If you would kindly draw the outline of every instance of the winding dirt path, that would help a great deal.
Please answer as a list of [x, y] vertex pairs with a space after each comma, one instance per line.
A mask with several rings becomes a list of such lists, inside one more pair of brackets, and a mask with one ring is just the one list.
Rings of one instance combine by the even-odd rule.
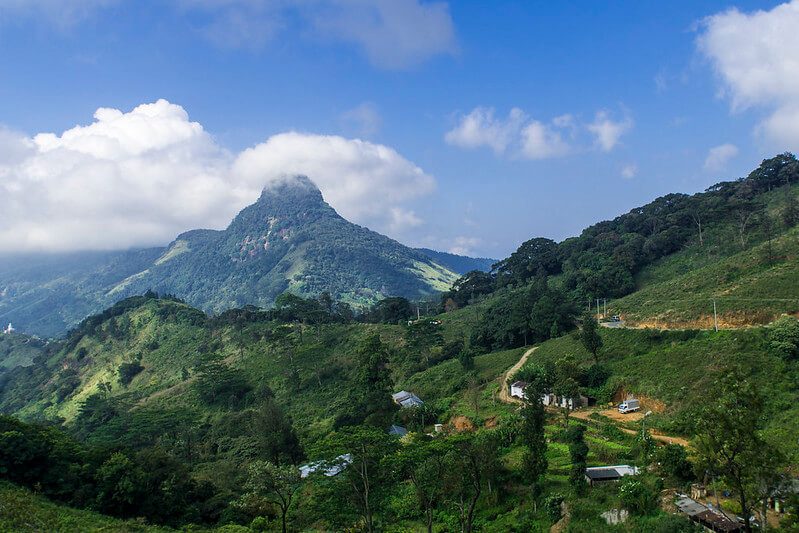
[[523, 354], [519, 361], [515, 364], [502, 375], [500, 379], [500, 389], [498, 397], [502, 401], [506, 403], [516, 403], [520, 404], [523, 402], [519, 399], [511, 396], [507, 384], [508, 379], [524, 365], [529, 357], [538, 347], [537, 346], [529, 349]]

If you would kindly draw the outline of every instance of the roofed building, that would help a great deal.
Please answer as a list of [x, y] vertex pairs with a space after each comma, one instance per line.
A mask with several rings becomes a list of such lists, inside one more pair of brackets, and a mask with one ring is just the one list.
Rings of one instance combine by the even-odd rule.
[[402, 390], [396, 393], [392, 394], [392, 398], [395, 403], [403, 408], [417, 407], [422, 406], [424, 402], [420, 398], [414, 394], [410, 392]]

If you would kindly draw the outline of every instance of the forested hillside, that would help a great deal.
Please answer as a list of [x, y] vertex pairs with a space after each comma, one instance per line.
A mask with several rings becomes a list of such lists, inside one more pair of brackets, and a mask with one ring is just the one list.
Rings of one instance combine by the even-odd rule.
[[[474, 272], [463, 276], [444, 297], [449, 309], [465, 306], [499, 292], [518, 289], [546, 280], [549, 290], [560, 291], [565, 299], [586, 308], [609, 301], [609, 314], [620, 313], [639, 323], [651, 323], [659, 319], [661, 325], [694, 323], [706, 326], [714, 298], [718, 300], [722, 321], [735, 325], [767, 323], [781, 313], [799, 311], [799, 291], [796, 287], [796, 226], [799, 221], [799, 163], [792, 154], [782, 154], [765, 161], [747, 176], [736, 181], [722, 182], [696, 195], [670, 194], [609, 221], [600, 222], [586, 229], [578, 236], [559, 243], [543, 238], [530, 239], [488, 273]], [[519, 316], [529, 314], [530, 307]]]

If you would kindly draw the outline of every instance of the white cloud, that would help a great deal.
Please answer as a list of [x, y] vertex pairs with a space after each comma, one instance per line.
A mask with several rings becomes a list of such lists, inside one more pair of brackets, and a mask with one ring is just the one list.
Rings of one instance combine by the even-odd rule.
[[399, 232], [422, 222], [404, 203], [434, 190], [435, 180], [389, 147], [358, 140], [291, 132], [276, 135], [240, 154], [232, 154], [217, 144], [198, 122], [192, 122], [183, 108], [160, 99], [157, 103], [141, 105], [126, 113], [113, 109], [99, 108], [91, 124], [75, 127], [60, 134], [44, 133], [29, 137], [0, 128], [0, 251], [105, 249], [164, 244], [184, 230], [201, 227], [224, 228], [239, 210], [255, 200], [268, 181], [287, 174], [306, 174], [317, 183], [328, 201], [346, 217], [380, 231]]
[[594, 121], [587, 125], [587, 130], [593, 134], [595, 138], [595, 145], [601, 150], [605, 152], [611, 151], [620, 141], [621, 136], [630, 130], [633, 125], [632, 119], [627, 115], [621, 120], [617, 121], [612, 119], [610, 113], [604, 109], [596, 113]]
[[622, 167], [621, 172], [621, 176], [626, 179], [631, 179], [637, 176], [638, 170], [638, 166], [633, 163], [629, 163], [631, 164], [626, 164]]
[[526, 115], [521, 109], [513, 108], [505, 119], [496, 118], [494, 108], [477, 107], [468, 114], [460, 117], [459, 123], [445, 135], [445, 141], [450, 144], [464, 148], [476, 148], [484, 146], [490, 147], [497, 154], [501, 154], [515, 141], [526, 119]]
[[269, 179], [284, 174], [303, 174], [309, 176], [320, 188], [327, 201], [337, 209], [344, 217], [357, 222], [382, 228], [388, 227], [398, 230], [403, 226], [419, 225], [418, 218], [412, 213], [400, 208], [398, 204], [431, 192], [435, 189], [435, 180], [421, 169], [388, 147], [360, 140], [350, 140], [342, 137], [306, 134], [291, 132], [272, 136], [267, 141], [241, 153], [233, 166], [234, 177], [259, 188]]
[[772, 114], [761, 122], [757, 131], [780, 149], [799, 146], [799, 64], [796, 58], [796, 52], [799, 48], [799, 0], [776, 6], [769, 11], [760, 10], [749, 13], [744, 13], [734, 8], [712, 15], [703, 21], [697, 43], [699, 49], [709, 60], [723, 84], [722, 95], [729, 99], [733, 112], [756, 106], [766, 108]]
[[567, 142], [564, 141], [561, 134], [558, 130], [539, 121], [533, 121], [524, 127], [521, 133], [522, 139], [521, 153], [527, 158], [532, 159], [544, 159], [563, 156], [569, 152], [570, 148]]
[[438, 55], [454, 53], [457, 49], [454, 25], [445, 2], [426, 2], [419, 0], [179, 0], [183, 10], [207, 15], [203, 32], [220, 46], [239, 48], [260, 48], [277, 37], [290, 32], [322, 40], [353, 44], [364, 53], [372, 64], [382, 68], [393, 69], [407, 68]]
[[632, 128], [632, 119], [627, 115], [621, 121], [614, 121], [606, 110], [597, 112], [594, 122], [587, 124], [582, 124], [571, 114], [560, 115], [547, 122], [530, 118], [525, 112], [518, 108], [513, 108], [505, 119], [495, 117], [495, 109], [488, 107], [477, 107], [468, 114], [460, 116], [456, 126], [445, 134], [445, 141], [449, 144], [463, 148], [491, 147], [495, 154], [536, 160], [561, 157], [577, 151], [580, 134], [588, 133], [595, 138], [595, 145], [605, 152], [612, 150], [618, 143], [621, 136]]
[[704, 169], [708, 171], [715, 172], [723, 170], [729, 161], [736, 156], [739, 152], [738, 148], [732, 144], [728, 143], [713, 147], [709, 150], [704, 163]]
[[382, 123], [382, 119], [376, 105], [370, 102], [364, 102], [354, 108], [346, 111], [341, 115], [341, 119], [344, 125], [348, 128], [353, 128], [360, 137], [369, 138], [375, 135], [380, 130]]
[[479, 245], [482, 241], [479, 238], [462, 236], [457, 236], [454, 240], [453, 245], [448, 250], [448, 252], [453, 254], [470, 256], [475, 254], [475, 247]]

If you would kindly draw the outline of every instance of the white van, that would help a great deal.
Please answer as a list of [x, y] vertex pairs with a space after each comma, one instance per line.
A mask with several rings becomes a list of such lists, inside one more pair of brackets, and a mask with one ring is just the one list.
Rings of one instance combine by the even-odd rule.
[[618, 405], [618, 411], [623, 414], [632, 412], [640, 410], [640, 404], [638, 399], [628, 399]]

